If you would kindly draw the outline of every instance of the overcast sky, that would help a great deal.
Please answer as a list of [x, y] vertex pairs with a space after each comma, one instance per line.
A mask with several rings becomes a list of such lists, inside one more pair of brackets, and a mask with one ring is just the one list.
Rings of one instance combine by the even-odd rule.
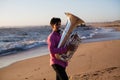
[[64, 13], [64, 12], [68, 12], [72, 13], [77, 16], [81, 18], [86, 22], [98, 22], [120, 20], [120, 0], [0, 0], [0, 26], [20, 26], [37, 25], [49, 25], [49, 22], [52, 17], [60, 17], [62, 20], [62, 24], [66, 24], [66, 21], [67, 19]]

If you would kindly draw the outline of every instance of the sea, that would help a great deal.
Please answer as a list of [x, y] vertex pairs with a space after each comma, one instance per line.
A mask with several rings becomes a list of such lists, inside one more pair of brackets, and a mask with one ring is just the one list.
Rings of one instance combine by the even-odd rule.
[[[0, 31], [0, 68], [2, 68], [14, 63], [18, 61], [19, 61], [35, 57], [42, 56], [48, 54], [49, 54], [49, 52], [47, 48], [47, 43], [46, 41], [48, 36], [52, 31], [50, 26], [31, 26], [29, 27], [22, 27], [16, 28], [18, 27], [8, 28], [10, 27], [2, 28], [1, 26]], [[94, 42], [99, 41], [105, 40], [120, 39], [120, 32], [113, 28], [94, 27], [95, 28], [88, 26], [79, 26], [73, 31], [78, 34], [82, 41], [82, 43]], [[61, 28], [61, 34], [64, 29], [64, 27]]]
[[[3, 28], [1, 26], [0, 31], [0, 68], [2, 68], [7, 66], [18, 61], [20, 61], [26, 59], [35, 57], [45, 55], [47, 53], [48, 53], [47, 45], [46, 41], [47, 37], [51, 32], [52, 31], [50, 26], [28, 26], [26, 27], [11, 27], [13, 28], [9, 27]], [[39, 51], [36, 51], [37, 50]]]

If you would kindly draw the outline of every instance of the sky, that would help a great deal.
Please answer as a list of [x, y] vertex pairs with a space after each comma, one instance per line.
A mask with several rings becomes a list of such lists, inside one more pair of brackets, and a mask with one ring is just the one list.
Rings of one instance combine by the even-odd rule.
[[69, 12], [79, 17], [85, 21], [86, 22], [100, 22], [109, 21], [120, 20], [120, 0], [0, 0], [0, 26], [34, 26], [45, 25], [49, 25], [50, 19], [53, 17], [57, 17], [61, 18], [62, 22], [62, 24], [66, 24], [67, 19], [64, 13], [67, 12]]

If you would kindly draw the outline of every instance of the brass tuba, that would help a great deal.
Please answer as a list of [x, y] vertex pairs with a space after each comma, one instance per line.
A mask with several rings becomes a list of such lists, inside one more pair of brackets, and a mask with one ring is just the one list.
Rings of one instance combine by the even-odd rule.
[[70, 13], [65, 13], [65, 14], [67, 17], [67, 23], [64, 31], [63, 32], [60, 42], [58, 46], [58, 48], [64, 46], [67, 40], [74, 29], [79, 25], [84, 23], [84, 21], [78, 17]]
[[[70, 37], [72, 32], [78, 25], [86, 23], [83, 21], [83, 20], [76, 16], [70, 13], [65, 13], [65, 14], [67, 17], [67, 23], [65, 28], [62, 34], [61, 40], [60, 41], [58, 45], [58, 48], [66, 46], [70, 41], [74, 41], [71, 43], [76, 42], [77, 45], [78, 41], [80, 41], [78, 37], [79, 36], [73, 35], [73, 37]], [[68, 51], [66, 54], [62, 55], [57, 54], [55, 55], [57, 59], [59, 59], [65, 61], [67, 60], [65, 59], [69, 60], [72, 56], [75, 51]], [[62, 57], [66, 57], [66, 59], [64, 58]]]

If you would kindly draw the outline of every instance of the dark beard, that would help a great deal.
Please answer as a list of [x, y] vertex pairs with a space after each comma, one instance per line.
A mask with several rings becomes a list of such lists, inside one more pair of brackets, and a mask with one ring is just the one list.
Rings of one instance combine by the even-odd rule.
[[59, 28], [57, 31], [60, 35], [62, 32]]

